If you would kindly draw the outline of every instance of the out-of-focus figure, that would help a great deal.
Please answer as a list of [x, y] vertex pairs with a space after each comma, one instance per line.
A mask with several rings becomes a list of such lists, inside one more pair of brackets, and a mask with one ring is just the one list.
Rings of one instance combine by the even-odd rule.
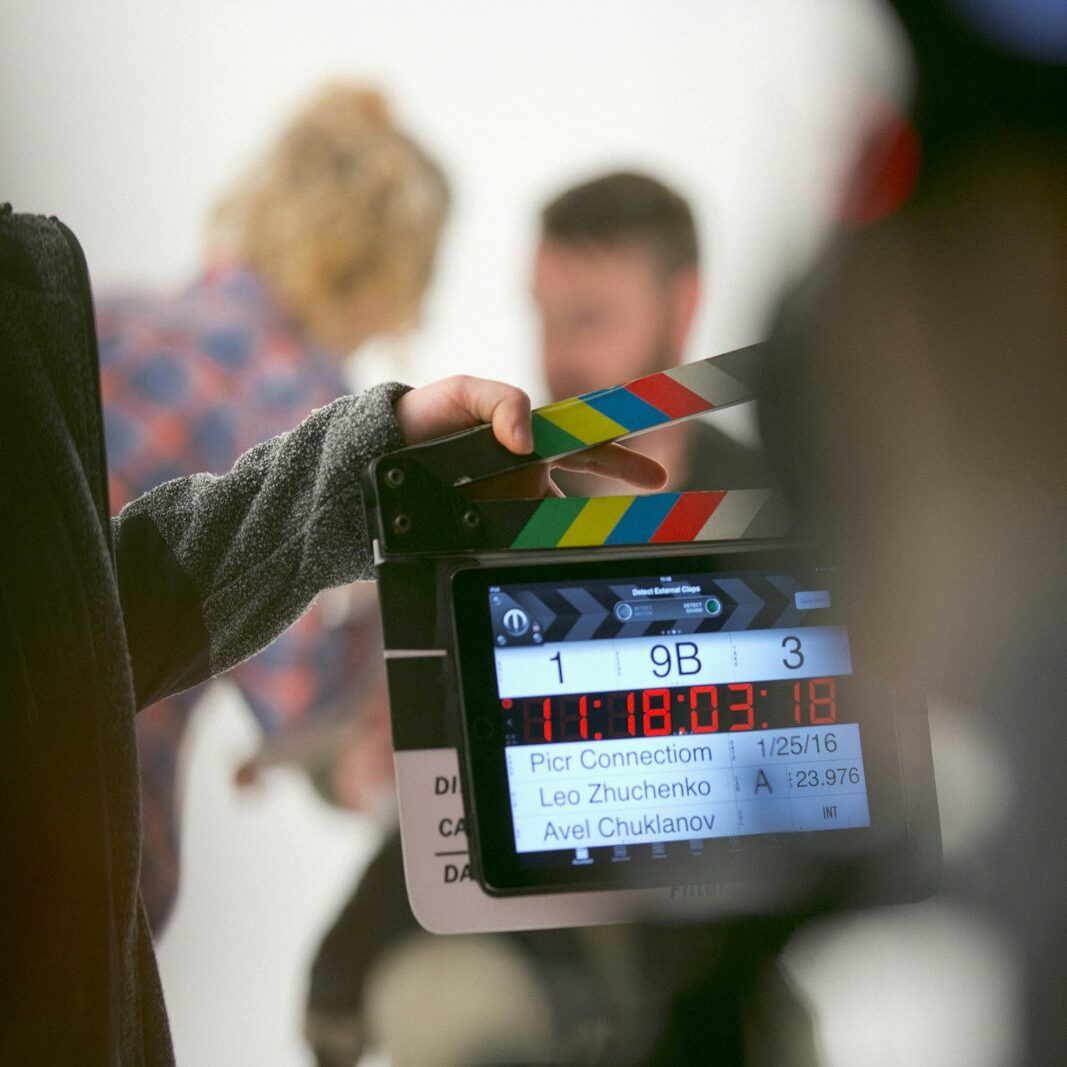
[[[394, 120], [383, 97], [374, 89], [337, 83], [324, 87], [218, 204], [209, 229], [207, 269], [190, 287], [171, 295], [117, 294], [100, 298], [97, 315], [112, 509], [170, 478], [199, 471], [226, 471], [243, 451], [293, 425], [311, 410], [348, 391], [342, 370], [345, 357], [370, 337], [404, 331], [417, 320], [449, 204], [448, 186], [440, 168]], [[328, 791], [338, 737], [356, 729], [352, 709], [381, 675], [376, 602], [365, 596], [343, 625], [331, 625], [316, 606], [266, 650], [231, 672], [268, 739], [283, 734]], [[179, 846], [176, 763], [185, 724], [202, 691], [197, 688], [149, 708], [137, 718], [145, 836], [141, 890], [155, 931], [167, 921], [177, 891]]]
[[[533, 275], [533, 294], [540, 320], [543, 366], [551, 400], [560, 400], [678, 366], [683, 362], [702, 291], [699, 239], [692, 209], [683, 196], [650, 174], [621, 171], [595, 177], [562, 192], [544, 207]], [[707, 422], [699, 421], [642, 435], [634, 446], [661, 461], [671, 473], [671, 488], [743, 488], [764, 486], [767, 477], [759, 453]], [[557, 474], [556, 479], [570, 495], [585, 495], [600, 491], [586, 478]]]
[[[685, 1064], [700, 1062], [809, 1066], [816, 1060], [811, 1014], [774, 961], [793, 928], [787, 920], [749, 921], [721, 926], [601, 927], [442, 938], [421, 931], [407, 903], [400, 841], [394, 829], [320, 947], [311, 975], [306, 1033], [322, 1067], [352, 1067], [368, 1047], [382, 1050], [397, 1064]], [[541, 323], [543, 366], [552, 398], [557, 401], [681, 364], [700, 295], [699, 243], [692, 211], [684, 198], [655, 177], [618, 171], [577, 185], [554, 198], [543, 210], [532, 291]], [[768, 481], [761, 454], [698, 420], [639, 438], [634, 444], [669, 467], [673, 488], [761, 487]], [[606, 491], [596, 478], [556, 472], [553, 477], [570, 493], [593, 494]], [[369, 713], [388, 738], [385, 700]], [[353, 788], [361, 769], [356, 745], [349, 766]]]
[[533, 276], [533, 291], [541, 326], [541, 348], [545, 375], [553, 399], [581, 395], [608, 371], [613, 384], [677, 366], [682, 359], [700, 299], [701, 280], [697, 229], [690, 204], [680, 194], [650, 175], [620, 171], [597, 177], [565, 190], [543, 208]]
[[[1062, 975], [1067, 964], [1067, 809], [1063, 798], [1065, 709], [1067, 705], [1067, 575], [1063, 547], [1067, 518], [1067, 115], [1067, 9], [1063, 4], [981, 0], [898, 0], [893, 4], [914, 49], [916, 89], [910, 112], [921, 165], [913, 191], [841, 236], [810, 276], [782, 305], [762, 417], [764, 437], [815, 537], [847, 565], [861, 595], [856, 639], [874, 656], [868, 668], [890, 685], [903, 676], [962, 711], [956, 728], [998, 773], [959, 778], [985, 816], [984, 833], [946, 868], [943, 901], [984, 924], [986, 954], [998, 948], [996, 967], [1010, 1023], [973, 1037], [981, 1018], [950, 1038], [956, 1063], [1061, 1063], [1067, 1044]], [[947, 1028], [953, 998], [967, 999], [978, 977], [962, 969], [916, 1025]], [[869, 153], [850, 197], [876, 196], [895, 151], [884, 141], [885, 153]], [[870, 960], [861, 961], [856, 976], [863, 983]], [[995, 792], [995, 807], [979, 803]]]
[[[0, 1046], [5, 1064], [174, 1064], [174, 1054], [151, 936], [139, 891], [141, 838], [134, 717], [139, 709], [240, 662], [264, 646], [304, 611], [319, 592], [373, 575], [373, 548], [358, 505], [361, 471], [373, 460], [400, 447], [490, 422], [499, 444], [520, 455], [532, 449], [528, 395], [502, 383], [456, 376], [413, 391], [391, 382], [325, 405], [291, 430], [252, 449], [225, 475], [196, 474], [160, 485], [110, 517], [93, 308], [86, 260], [74, 235], [58, 220], [16, 213], [0, 204], [0, 392], [8, 403], [0, 426], [0, 690], [5, 694], [0, 726], [0, 947]], [[618, 448], [594, 458], [637, 486], [655, 487], [666, 478], [662, 466]]]

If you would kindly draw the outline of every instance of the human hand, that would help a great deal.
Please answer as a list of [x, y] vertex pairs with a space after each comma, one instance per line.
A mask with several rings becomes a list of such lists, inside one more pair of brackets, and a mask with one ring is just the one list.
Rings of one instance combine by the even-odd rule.
[[[521, 455], [529, 454], [533, 448], [530, 399], [522, 390], [502, 383], [460, 374], [414, 390], [399, 398], [395, 405], [396, 415], [406, 442], [414, 444], [485, 423], [491, 424], [497, 440], [512, 452]], [[568, 456], [550, 464], [538, 464], [476, 483], [472, 496], [488, 497], [560, 495], [548, 475], [551, 468], [589, 473], [626, 482], [640, 489], [659, 489], [667, 479], [666, 469], [653, 459], [617, 444], [607, 444]]]
[[530, 414], [531, 408], [529, 397], [521, 389], [501, 383], [466, 375], [456, 375], [410, 391], [399, 398], [393, 407], [406, 442], [410, 445], [444, 436], [485, 423], [490, 423], [499, 442], [516, 454], [529, 454], [533, 448]]

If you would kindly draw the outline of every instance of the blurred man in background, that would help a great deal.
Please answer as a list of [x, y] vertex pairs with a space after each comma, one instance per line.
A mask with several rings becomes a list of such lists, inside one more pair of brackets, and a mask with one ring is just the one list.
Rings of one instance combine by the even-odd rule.
[[[353, 1067], [367, 1047], [379, 1047], [398, 1063], [687, 1064], [715, 1049], [714, 1063], [813, 1064], [815, 1039], [806, 1009], [772, 960], [793, 927], [772, 921], [724, 927], [599, 927], [441, 938], [421, 931], [407, 904], [400, 839], [392, 819], [391, 832], [320, 948], [312, 969], [306, 1032], [322, 1067]], [[585, 182], [559, 194], [544, 208], [533, 274], [533, 294], [541, 324], [543, 366], [552, 400], [563, 399], [681, 365], [701, 293], [698, 237], [692, 212], [684, 197], [650, 175], [618, 171]], [[700, 420], [640, 436], [633, 444], [668, 467], [672, 489], [761, 487], [768, 483], [761, 455]], [[374, 738], [388, 737], [388, 705], [383, 693], [379, 704], [365, 703], [365, 719], [378, 725], [351, 749], [337, 775], [347, 795], [355, 795], [368, 761], [383, 758]], [[569, 495], [611, 491], [592, 476], [555, 472], [553, 477]], [[413, 1017], [410, 1004], [423, 1005]]]
[[[199, 471], [225, 472], [246, 449], [291, 427], [310, 411], [347, 392], [343, 361], [353, 350], [375, 335], [400, 333], [417, 321], [449, 204], [449, 190], [441, 169], [394, 120], [382, 95], [359, 85], [333, 84], [323, 88], [220, 202], [211, 221], [206, 270], [189, 288], [160, 297], [131, 293], [101, 297], [97, 314], [112, 510], [170, 478]], [[332, 791], [333, 752], [341, 739], [360, 727], [353, 708], [381, 674], [377, 603], [372, 594], [350, 603], [347, 623], [329, 625], [322, 607], [314, 607], [266, 650], [227, 675], [237, 684], [267, 738], [297, 753], [325, 793]], [[185, 725], [203, 690], [194, 689], [149, 708], [137, 718], [145, 832], [142, 889], [150, 921], [157, 934], [172, 910], [178, 883], [179, 840], [176, 767]], [[364, 767], [358, 779], [369, 789], [372, 767]]]
[[[540, 322], [544, 374], [553, 402], [679, 366], [683, 362], [704, 285], [696, 223], [689, 203], [676, 191], [648, 174], [620, 171], [599, 176], [563, 191], [544, 207], [533, 275], [533, 294]], [[767, 485], [765, 468], [758, 452], [703, 420], [642, 434], [635, 446], [661, 461], [671, 473], [670, 488], [752, 488]], [[561, 486], [571, 495], [594, 490], [588, 479], [558, 474]]]

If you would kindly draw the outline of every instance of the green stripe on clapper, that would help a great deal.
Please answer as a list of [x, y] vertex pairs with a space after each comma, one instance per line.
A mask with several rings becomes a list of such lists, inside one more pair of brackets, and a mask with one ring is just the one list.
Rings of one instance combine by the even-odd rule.
[[512, 549], [527, 549], [555, 547], [586, 504], [587, 499], [580, 497], [564, 497], [560, 498], [550, 498], [543, 501], [512, 544]]
[[584, 442], [538, 414], [534, 411], [532, 419], [532, 428], [534, 443], [534, 451], [540, 456], [546, 458], [570, 453], [587, 447]]

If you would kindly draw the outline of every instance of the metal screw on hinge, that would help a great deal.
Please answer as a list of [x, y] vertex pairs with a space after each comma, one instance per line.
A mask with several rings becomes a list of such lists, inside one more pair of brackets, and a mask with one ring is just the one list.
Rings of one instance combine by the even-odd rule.
[[467, 510], [463, 516], [463, 521], [469, 529], [473, 529], [477, 528], [480, 522], [480, 516], [473, 510]]
[[394, 518], [392, 526], [395, 532], [400, 535], [404, 535], [410, 531], [412, 527], [412, 520], [407, 515], [399, 514]]
[[404, 483], [404, 473], [402, 469], [398, 468], [390, 468], [385, 474], [385, 480], [388, 485], [393, 488], [398, 488]]

